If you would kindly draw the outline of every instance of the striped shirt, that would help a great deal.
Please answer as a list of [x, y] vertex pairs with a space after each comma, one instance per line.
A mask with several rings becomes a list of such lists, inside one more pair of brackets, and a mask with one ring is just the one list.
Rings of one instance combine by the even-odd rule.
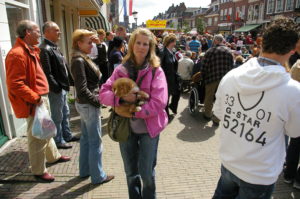
[[201, 46], [200, 42], [196, 40], [192, 40], [189, 44], [189, 47], [191, 51], [198, 53], [199, 51], [199, 49]]

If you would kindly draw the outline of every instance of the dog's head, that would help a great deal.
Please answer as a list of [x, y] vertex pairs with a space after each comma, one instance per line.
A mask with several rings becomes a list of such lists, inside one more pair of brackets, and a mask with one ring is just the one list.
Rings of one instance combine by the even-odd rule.
[[112, 86], [112, 89], [115, 95], [119, 97], [122, 97], [128, 95], [128, 94], [133, 92], [137, 89], [136, 93], [138, 90], [138, 88], [135, 82], [129, 78], [120, 78], [116, 80], [115, 80]]

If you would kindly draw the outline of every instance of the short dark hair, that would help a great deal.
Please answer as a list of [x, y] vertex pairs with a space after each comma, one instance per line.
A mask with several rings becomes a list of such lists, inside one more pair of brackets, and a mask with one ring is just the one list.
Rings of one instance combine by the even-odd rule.
[[196, 36], [192, 36], [192, 40], [196, 40]]
[[26, 31], [28, 30], [32, 30], [34, 25], [36, 24], [32, 21], [28, 20], [23, 20], [19, 22], [17, 26], [16, 32], [18, 37], [21, 37], [19, 38], [24, 39], [26, 35]]
[[297, 41], [298, 43], [299, 37], [299, 32], [300, 30], [299, 25], [289, 18], [282, 17], [280, 18], [275, 20], [270, 23], [270, 24], [265, 30], [263, 34], [262, 49], [263, 52], [268, 53], [275, 53], [280, 55], [284, 55], [288, 53], [295, 48]]
[[56, 25], [56, 23], [52, 21], [49, 21], [45, 22], [42, 28], [42, 29], [43, 35], [47, 29], [52, 27], [52, 26]]
[[118, 37], [114, 37], [113, 42], [113, 47], [118, 48], [120, 48], [124, 42], [124, 40], [120, 37], [116, 36]]

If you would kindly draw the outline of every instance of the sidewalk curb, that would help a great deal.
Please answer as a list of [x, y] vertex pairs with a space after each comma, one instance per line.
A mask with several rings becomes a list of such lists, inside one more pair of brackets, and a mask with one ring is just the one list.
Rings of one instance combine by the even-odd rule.
[[10, 140], [9, 140], [1, 147], [0, 148], [0, 152], [1, 154], [4, 150], [5, 152], [6, 147], [7, 148], [15, 142], [18, 138], [19, 137], [15, 138], [14, 138]]

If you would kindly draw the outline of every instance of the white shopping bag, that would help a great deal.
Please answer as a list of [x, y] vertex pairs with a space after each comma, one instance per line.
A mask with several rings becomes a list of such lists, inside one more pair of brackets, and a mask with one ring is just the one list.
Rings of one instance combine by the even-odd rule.
[[32, 135], [37, 138], [40, 139], [48, 139], [52, 137], [56, 136], [57, 130], [55, 124], [51, 118], [49, 114], [49, 112], [46, 108], [46, 107], [43, 102], [43, 104], [36, 106], [35, 114], [32, 129]]

